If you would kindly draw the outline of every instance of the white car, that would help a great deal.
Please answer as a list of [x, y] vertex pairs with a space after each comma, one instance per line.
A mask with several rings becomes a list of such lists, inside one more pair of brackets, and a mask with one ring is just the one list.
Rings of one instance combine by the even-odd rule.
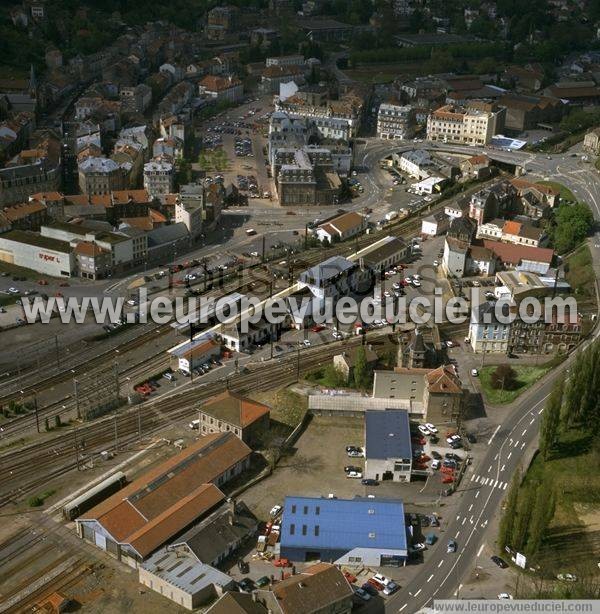
[[392, 580], [390, 580], [383, 590], [383, 594], [388, 596], [391, 595], [399, 589], [399, 586]]
[[421, 282], [415, 279], [413, 279], [412, 284], [412, 286], [416, 288], [421, 287]]
[[17, 288], [13, 287], [9, 287], [8, 290], [9, 293], [14, 294], [18, 294], [19, 292], [19, 290]]
[[510, 594], [508, 593], [501, 593], [499, 594], [498, 595], [498, 599], [503, 600], [512, 600], [513, 598], [514, 597]]
[[391, 295], [389, 291], [385, 291], [384, 294], [385, 297], [390, 297]]
[[438, 430], [433, 424], [429, 423], [425, 423], [425, 427], [432, 433], [437, 433], [438, 431]]
[[471, 375], [474, 377], [478, 377], [478, 370], [476, 368], [472, 368], [474, 369], [471, 369]]
[[459, 442], [461, 441], [461, 437], [458, 435], [453, 435], [449, 437], [446, 440], [448, 444], [451, 444], [455, 442]]
[[415, 543], [417, 544], [413, 544], [412, 549], [414, 552], [418, 552], [423, 551], [426, 549], [426, 545], [423, 543]]
[[347, 452], [347, 456], [355, 458], [362, 457], [364, 456], [364, 450], [361, 448], [357, 447], [357, 448], [351, 450]]
[[431, 469], [436, 470], [438, 470], [439, 469], [441, 465], [441, 461], [438, 459], [436, 459], [431, 462]]
[[434, 260], [433, 262], [433, 266], [436, 267], [440, 266], [439, 265], [439, 261], [438, 260]]
[[578, 577], [573, 574], [569, 573], [562, 573], [557, 575], [557, 579], [568, 582], [576, 582]]
[[412, 284], [413, 278], [411, 276], [407, 276], [406, 278], [405, 276], [405, 282], [410, 284], [411, 282]]
[[373, 576], [373, 580], [384, 586], [387, 586], [392, 580], [379, 573], [378, 573]]
[[450, 341], [446, 341], [446, 346], [447, 348], [451, 348], [454, 347], [454, 343], [453, 342], [449, 340]]
[[362, 472], [358, 471], [351, 471], [345, 474], [347, 478], [352, 478], [361, 479], [363, 475]]
[[432, 433], [426, 425], [418, 425], [418, 430], [424, 435], [429, 435]]
[[275, 505], [271, 508], [270, 512], [270, 516], [273, 518], [276, 518], [280, 513], [282, 510], [283, 509], [281, 505]]
[[418, 274], [414, 274], [413, 276], [413, 280], [417, 281], [421, 281], [421, 276]]
[[311, 346], [311, 341], [309, 339], [305, 339], [303, 342], [304, 346], [309, 347]]

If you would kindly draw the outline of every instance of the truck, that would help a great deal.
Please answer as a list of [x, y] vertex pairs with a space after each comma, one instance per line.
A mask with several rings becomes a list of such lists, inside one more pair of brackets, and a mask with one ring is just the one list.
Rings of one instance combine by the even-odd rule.
[[389, 222], [394, 219], [398, 217], [398, 212], [396, 211], [389, 211], [385, 216], [385, 220]]

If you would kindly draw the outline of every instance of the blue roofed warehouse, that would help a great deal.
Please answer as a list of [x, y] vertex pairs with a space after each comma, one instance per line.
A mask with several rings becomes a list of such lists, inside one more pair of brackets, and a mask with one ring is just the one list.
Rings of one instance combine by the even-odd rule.
[[293, 561], [304, 561], [319, 560], [342, 565], [370, 566], [403, 565], [407, 557], [407, 540], [403, 502], [397, 499], [367, 498], [358, 497], [349, 500], [332, 498], [286, 497], [283, 514], [280, 556]]

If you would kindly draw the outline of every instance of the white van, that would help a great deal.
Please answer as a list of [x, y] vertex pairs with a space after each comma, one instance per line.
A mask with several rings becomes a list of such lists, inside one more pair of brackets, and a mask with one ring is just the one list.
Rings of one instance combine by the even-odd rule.
[[193, 430], [198, 430], [200, 427], [200, 421], [199, 419], [195, 419], [189, 423], [188, 427]]

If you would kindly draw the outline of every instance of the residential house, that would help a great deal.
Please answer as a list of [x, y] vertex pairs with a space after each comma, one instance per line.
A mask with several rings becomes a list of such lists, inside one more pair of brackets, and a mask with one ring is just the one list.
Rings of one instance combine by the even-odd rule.
[[363, 233], [367, 226], [367, 221], [364, 215], [354, 212], [347, 212], [333, 218], [319, 225], [316, 230], [316, 235], [319, 241], [332, 243], [338, 241], [343, 241]]
[[586, 133], [584, 140], [584, 146], [588, 151], [594, 155], [600, 154], [600, 128], [595, 128]]
[[218, 102], [223, 101], [234, 103], [240, 100], [243, 94], [243, 84], [235, 76], [221, 77], [213, 75], [208, 75], [199, 82], [198, 86], [199, 94], [207, 97], [213, 99]]
[[[348, 382], [352, 381], [354, 376], [354, 368], [356, 364], [358, 349], [360, 348], [356, 347], [333, 356], [333, 365], [344, 377], [347, 383]], [[367, 368], [372, 369], [375, 367], [378, 359], [377, 353], [373, 350], [371, 346], [366, 346], [364, 349]]]
[[270, 419], [270, 408], [263, 404], [229, 391], [226, 391], [201, 404], [198, 415], [199, 429], [202, 434], [221, 432], [231, 432], [247, 444], [255, 443], [269, 429]]
[[450, 224], [450, 218], [442, 211], [438, 211], [422, 220], [421, 231], [421, 235], [424, 237], [435, 237], [446, 232]]
[[460, 164], [460, 169], [464, 180], [479, 180], [487, 178], [491, 175], [491, 160], [484, 154], [479, 154], [465, 159]]

